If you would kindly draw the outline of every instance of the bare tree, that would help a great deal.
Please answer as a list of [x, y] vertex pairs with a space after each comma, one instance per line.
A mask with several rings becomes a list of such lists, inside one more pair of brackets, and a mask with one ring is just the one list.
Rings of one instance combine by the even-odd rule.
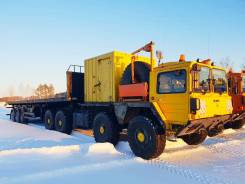
[[243, 64], [241, 64], [242, 71], [243, 70], [245, 70], [245, 58], [243, 58]]
[[51, 83], [50, 85], [44, 84], [40, 84], [35, 91], [35, 95], [39, 98], [49, 98], [54, 96], [55, 94], [55, 90], [53, 85]]
[[231, 58], [227, 56], [227, 57], [221, 59], [220, 63], [219, 61], [219, 65], [220, 65], [225, 68], [226, 68], [227, 71], [232, 70], [233, 66], [233, 62], [229, 59]]

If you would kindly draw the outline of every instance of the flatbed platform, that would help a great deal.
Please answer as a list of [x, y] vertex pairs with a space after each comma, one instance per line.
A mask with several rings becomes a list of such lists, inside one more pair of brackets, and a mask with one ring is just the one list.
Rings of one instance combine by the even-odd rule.
[[60, 98], [56, 98], [40, 99], [36, 99], [22, 100], [10, 102], [6, 102], [10, 105], [23, 105], [38, 104], [54, 103], [62, 103], [67, 102], [76, 101], [78, 100], [70, 100], [64, 97]]

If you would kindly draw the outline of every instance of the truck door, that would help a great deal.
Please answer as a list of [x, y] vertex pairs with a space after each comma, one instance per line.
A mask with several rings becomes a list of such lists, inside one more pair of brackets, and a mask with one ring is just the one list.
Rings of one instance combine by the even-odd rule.
[[189, 106], [189, 99], [188, 90], [189, 92], [188, 83], [188, 77], [187, 72], [184, 68], [180, 70], [164, 71], [155, 72], [151, 74], [151, 86], [150, 95], [151, 100], [157, 102], [163, 114], [165, 115], [167, 123], [183, 124], [187, 122], [188, 118]]
[[216, 100], [213, 95], [211, 88], [211, 69], [207, 66], [199, 64], [194, 64], [193, 67], [191, 74], [192, 74], [192, 91], [191, 98], [196, 98], [200, 100], [200, 109], [196, 112], [195, 116], [195, 120], [196, 119], [211, 117], [218, 113], [217, 109], [219, 104], [215, 103]]
[[232, 112], [232, 107], [231, 98], [228, 94], [228, 87], [227, 82], [226, 73], [224, 70], [216, 69], [212, 69], [213, 78], [213, 82], [214, 100], [214, 104], [217, 106], [215, 115], [220, 115], [231, 114]]

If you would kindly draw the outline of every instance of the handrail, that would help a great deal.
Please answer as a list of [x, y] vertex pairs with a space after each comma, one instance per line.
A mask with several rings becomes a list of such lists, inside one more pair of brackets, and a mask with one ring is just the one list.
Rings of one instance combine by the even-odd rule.
[[[71, 72], [82, 73], [82, 68], [84, 68], [84, 66], [76, 65], [70, 65], [67, 70], [67, 72]], [[78, 67], [78, 71], [76, 70]]]

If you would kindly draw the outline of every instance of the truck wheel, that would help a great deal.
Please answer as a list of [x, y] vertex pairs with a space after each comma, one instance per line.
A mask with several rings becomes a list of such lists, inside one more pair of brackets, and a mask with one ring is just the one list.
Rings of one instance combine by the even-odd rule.
[[69, 113], [65, 113], [65, 112], [61, 110], [57, 112], [55, 116], [55, 129], [60, 132], [68, 134], [71, 134], [72, 130], [72, 125], [71, 118], [69, 117], [72, 117], [67, 114]]
[[15, 113], [15, 118], [16, 122], [21, 123], [20, 120], [20, 110], [18, 108]]
[[23, 109], [19, 109], [20, 113], [19, 111], [20, 115], [20, 123], [26, 123], [26, 120], [24, 116], [24, 110]]
[[[135, 74], [135, 79], [137, 83], [145, 82], [149, 83], [149, 74], [150, 70], [149, 66], [145, 63], [141, 62], [135, 62], [134, 65]], [[120, 83], [122, 85], [132, 84], [132, 77], [131, 68], [131, 64], [127, 66], [122, 76]]]
[[50, 110], [48, 110], [45, 112], [44, 119], [45, 128], [49, 130], [54, 130], [54, 116], [52, 111]]
[[16, 110], [12, 109], [10, 115], [10, 120], [14, 122], [16, 122], [15, 115], [15, 111]]
[[199, 130], [199, 133], [195, 133], [182, 137], [183, 141], [189, 145], [196, 145], [200, 144], [205, 141], [206, 138], [208, 134], [206, 130], [207, 129], [203, 129]]
[[155, 158], [162, 154], [165, 148], [166, 140], [166, 136], [165, 134], [161, 135], [158, 134], [154, 125], [151, 120], [145, 117], [141, 116], [138, 116], [129, 121], [128, 134], [129, 144], [131, 148], [131, 149], [135, 155], [144, 159], [150, 159]]
[[95, 116], [93, 123], [93, 131], [95, 139], [96, 142], [105, 143], [103, 142], [108, 142], [114, 144], [112, 145], [116, 145], [118, 143], [119, 139], [119, 129], [118, 125], [116, 121], [112, 121], [112, 118], [108, 117], [110, 116], [103, 112], [101, 112]]
[[211, 137], [217, 136], [219, 134], [223, 132], [224, 128], [225, 127], [221, 124], [217, 125], [216, 127], [212, 128], [209, 130], [208, 131], [208, 136]]
[[245, 119], [241, 119], [241, 120], [234, 121], [232, 124], [232, 129], [238, 129], [242, 128], [245, 123]]

